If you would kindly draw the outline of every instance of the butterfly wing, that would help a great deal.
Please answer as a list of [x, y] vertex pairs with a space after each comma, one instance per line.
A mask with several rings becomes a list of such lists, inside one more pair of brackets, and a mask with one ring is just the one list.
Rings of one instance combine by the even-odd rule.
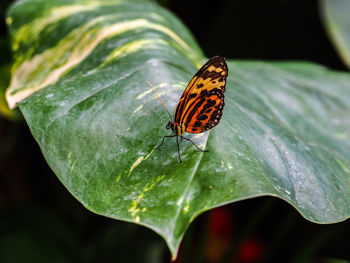
[[211, 90], [207, 95], [201, 97], [194, 101], [192, 109], [188, 114], [185, 119], [185, 128], [186, 132], [193, 133], [200, 133], [212, 128], [217, 125], [220, 121], [225, 103], [224, 102], [224, 96], [223, 92], [215, 90]]
[[208, 61], [194, 76], [186, 88], [177, 106], [175, 114], [175, 120], [180, 126], [183, 129], [190, 133], [200, 133], [212, 128], [218, 124], [221, 118], [224, 105], [224, 96], [226, 81], [228, 70], [224, 57], [215, 56]]

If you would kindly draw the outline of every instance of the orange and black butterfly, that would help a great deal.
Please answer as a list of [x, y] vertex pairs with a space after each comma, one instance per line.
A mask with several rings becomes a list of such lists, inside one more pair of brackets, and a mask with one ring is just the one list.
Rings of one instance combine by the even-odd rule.
[[[179, 138], [189, 141], [200, 151], [205, 152], [205, 150], [200, 149], [193, 141], [182, 136], [184, 132], [193, 133], [201, 133], [210, 129], [217, 125], [219, 123], [223, 113], [224, 104], [224, 96], [227, 74], [228, 76], [228, 68], [224, 58], [218, 56], [214, 56], [204, 65], [198, 71], [187, 86], [177, 105], [175, 113], [175, 117], [173, 121], [170, 120], [166, 126], [167, 129], [171, 129], [175, 135], [170, 135], [164, 136], [162, 142], [158, 147], [163, 145], [165, 138], [172, 137], [176, 137], [178, 151], [180, 162], [182, 161], [181, 159], [179, 143]], [[170, 118], [172, 117], [168, 111]]]

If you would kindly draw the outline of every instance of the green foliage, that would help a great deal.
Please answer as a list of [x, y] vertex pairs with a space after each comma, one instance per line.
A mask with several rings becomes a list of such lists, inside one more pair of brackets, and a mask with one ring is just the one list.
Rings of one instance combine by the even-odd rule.
[[229, 70], [224, 115], [219, 126], [206, 133], [190, 137], [210, 152], [202, 154], [184, 141], [181, 146], [184, 163], [178, 163], [175, 141], [169, 140], [161, 150], [155, 150], [162, 137], [167, 134], [165, 127], [168, 117], [145, 81], [152, 82], [169, 110], [173, 111], [184, 88], [197, 69], [206, 59], [185, 27], [172, 15], [152, 2], [144, 1], [65, 1], [27, 0], [18, 2], [10, 10], [7, 20], [12, 34], [15, 57], [14, 71], [7, 97], [10, 106], [18, 104], [49, 165], [69, 191], [88, 209], [98, 214], [147, 226], [164, 237], [174, 257], [180, 242], [191, 221], [202, 212], [227, 203], [263, 195], [275, 196], [289, 202], [306, 218], [314, 222], [329, 223], [343, 220], [350, 216], [350, 167], [350, 121], [350, 74], [333, 71], [310, 63], [276, 63], [228, 61]]
[[346, 0], [320, 0], [321, 6], [321, 11], [325, 28], [326, 28], [333, 43], [337, 50], [340, 57], [349, 68], [350, 66], [350, 24], [349, 15], [350, 5], [350, 1]]
[[8, 118], [13, 119], [15, 116], [14, 111], [11, 111], [8, 107], [5, 97], [5, 91], [7, 88], [9, 83], [10, 75], [10, 65], [1, 65], [0, 68], [0, 114], [5, 117]]
[[5, 92], [9, 85], [9, 83], [11, 76], [10, 71], [11, 67], [11, 63], [9, 46], [8, 39], [4, 37], [0, 38], [0, 49], [2, 53], [0, 60], [0, 115], [8, 119], [13, 120], [19, 119], [19, 115], [17, 111], [10, 110], [6, 101], [5, 96]]

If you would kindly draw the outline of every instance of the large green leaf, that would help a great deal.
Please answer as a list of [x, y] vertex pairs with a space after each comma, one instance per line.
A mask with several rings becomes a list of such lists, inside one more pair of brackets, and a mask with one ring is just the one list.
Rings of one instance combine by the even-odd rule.
[[349, 68], [350, 66], [350, 21], [349, 17], [350, 7], [350, 1], [346, 0], [320, 0], [321, 13], [325, 27], [340, 57]]
[[19, 119], [19, 116], [18, 111], [14, 111], [9, 109], [8, 105], [5, 98], [5, 92], [9, 85], [10, 80], [11, 76], [10, 71], [11, 67], [11, 63], [8, 40], [7, 38], [0, 37], [0, 49], [2, 53], [2, 55], [0, 58], [0, 116], [7, 118], [12, 120]]
[[206, 210], [228, 203], [257, 196], [270, 195], [278, 197], [290, 203], [308, 220], [321, 223], [329, 223], [346, 219], [350, 213], [350, 88], [350, 75], [329, 70], [323, 67], [307, 63], [273, 63], [228, 61], [229, 71], [224, 114], [220, 125], [208, 132], [190, 137], [210, 152], [202, 154], [185, 141], [181, 146], [184, 163], [178, 161], [175, 141], [170, 139], [162, 149], [155, 149], [167, 131], [165, 127], [168, 117], [145, 80], [152, 81], [167, 107], [173, 111], [184, 88], [200, 64], [206, 61], [188, 31], [173, 15], [149, 1], [65, 1], [27, 0], [18, 2], [10, 9], [8, 20], [12, 35], [16, 60], [11, 85], [7, 93], [9, 102], [13, 107], [17, 102], [48, 163], [65, 186], [88, 209], [102, 215], [147, 226], [163, 236], [174, 256], [187, 227], [196, 216]]
[[10, 119], [14, 119], [16, 115], [15, 115], [14, 111], [10, 110], [8, 107], [5, 97], [5, 92], [8, 87], [9, 82], [10, 78], [10, 65], [0, 65], [0, 115]]

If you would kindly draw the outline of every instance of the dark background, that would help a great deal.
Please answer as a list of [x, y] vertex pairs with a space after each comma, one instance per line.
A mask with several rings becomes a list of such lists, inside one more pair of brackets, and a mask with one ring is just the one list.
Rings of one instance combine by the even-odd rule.
[[219, 55], [233, 59], [291, 60], [305, 60], [322, 64], [337, 69], [343, 70], [344, 68], [327, 36], [320, 19], [318, 1], [288, 0], [265, 0], [201, 1], [193, 1], [180, 0], [176, 1], [160, 1], [167, 5], [189, 28], [208, 57]]
[[[10, 121], [0, 116], [0, 262], [170, 262], [170, 255], [163, 240], [150, 230], [136, 225], [117, 221], [95, 215], [87, 210], [72, 197], [49, 168], [23, 120]], [[345, 70], [326, 34], [319, 17], [317, 1], [280, 0], [258, 0], [212, 1], [158, 0], [162, 5], [168, 8], [179, 17], [190, 29], [207, 56], [220, 55], [230, 59], [299, 60], [315, 62], [337, 70]], [[235, 203], [205, 213], [195, 220], [188, 231], [182, 244], [177, 262], [217, 262], [221, 259], [226, 262], [321, 262], [322, 258], [341, 258], [350, 260], [350, 252], [348, 238], [350, 231], [350, 222], [344, 222], [332, 225], [318, 225], [305, 220], [290, 205], [276, 198], [264, 197]], [[0, 4], [1, 17], [0, 26], [0, 64], [8, 63], [11, 59], [4, 17], [6, 8], [12, 1], [2, 0]]]

